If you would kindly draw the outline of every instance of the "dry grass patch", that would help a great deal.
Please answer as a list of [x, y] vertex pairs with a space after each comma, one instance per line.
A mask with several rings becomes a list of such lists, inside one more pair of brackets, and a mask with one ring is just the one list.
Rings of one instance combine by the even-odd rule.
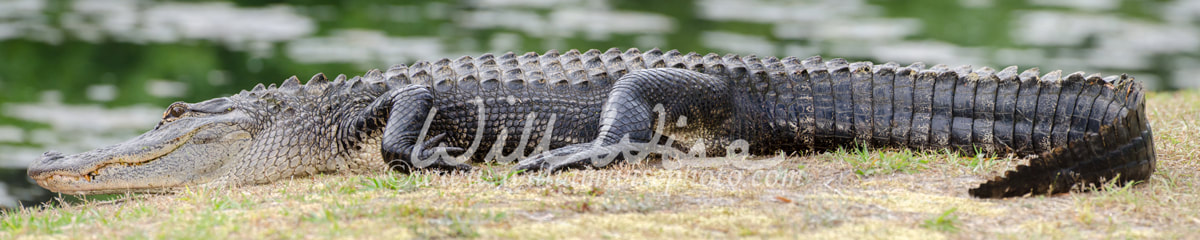
[[324, 238], [379, 239], [438, 237], [471, 238], [716, 238], [749, 237], [786, 238], [797, 236], [824, 238], [991, 238], [1014, 239], [1037, 238], [1185, 238], [1200, 235], [1200, 198], [1198, 183], [1200, 92], [1150, 94], [1147, 110], [1155, 131], [1158, 170], [1147, 183], [1130, 187], [1102, 186], [1104, 191], [994, 200], [969, 198], [965, 190], [1023, 162], [1007, 156], [888, 150], [851, 149], [807, 156], [793, 156], [777, 166], [759, 170], [737, 170], [726, 167], [668, 170], [654, 164], [622, 165], [603, 170], [582, 170], [553, 174], [509, 174], [507, 165], [486, 165], [464, 174], [411, 174], [330, 175], [293, 179], [265, 185], [237, 188], [197, 188], [164, 195], [132, 195], [23, 209], [0, 215], [0, 239], [51, 238], [92, 239], [127, 238]]

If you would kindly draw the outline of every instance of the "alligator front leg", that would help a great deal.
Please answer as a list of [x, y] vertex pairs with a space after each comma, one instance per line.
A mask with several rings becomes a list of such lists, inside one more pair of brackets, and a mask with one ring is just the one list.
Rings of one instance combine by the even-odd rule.
[[439, 146], [440, 141], [444, 138], [445, 133], [430, 137], [427, 131], [428, 120], [432, 119], [432, 106], [433, 96], [429, 89], [423, 86], [415, 85], [390, 91], [380, 98], [375, 104], [386, 109], [387, 123], [384, 128], [381, 150], [384, 159], [393, 170], [405, 172], [417, 169], [460, 170], [467, 170], [471, 168], [468, 164], [456, 161], [449, 156], [462, 154], [464, 150], [458, 147]]
[[602, 167], [638, 156], [644, 156], [656, 146], [649, 144], [653, 139], [654, 133], [665, 129], [656, 129], [656, 111], [662, 111], [668, 121], [685, 117], [691, 117], [700, 121], [723, 121], [731, 110], [727, 82], [713, 76], [685, 69], [660, 68], [635, 71], [623, 76], [615, 82], [602, 109], [600, 123], [599, 133], [593, 141], [566, 146], [541, 153], [520, 161], [517, 166], [517, 170], [559, 170], [567, 168]]

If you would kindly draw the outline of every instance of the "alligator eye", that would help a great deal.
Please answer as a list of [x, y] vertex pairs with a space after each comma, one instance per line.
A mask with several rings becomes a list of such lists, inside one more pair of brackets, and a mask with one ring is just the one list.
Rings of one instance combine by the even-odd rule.
[[172, 119], [181, 117], [183, 114], [187, 112], [187, 108], [184, 106], [180, 104], [173, 104], [164, 114], [163, 118], [166, 119]]

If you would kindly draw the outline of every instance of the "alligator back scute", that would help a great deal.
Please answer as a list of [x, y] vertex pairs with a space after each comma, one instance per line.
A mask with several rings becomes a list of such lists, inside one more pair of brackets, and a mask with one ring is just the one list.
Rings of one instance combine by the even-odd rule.
[[850, 64], [848, 68], [850, 76], [849, 80], [852, 91], [851, 100], [854, 106], [851, 110], [853, 134], [856, 143], [870, 145], [870, 140], [873, 139], [874, 116], [873, 107], [875, 102], [873, 101], [874, 81], [874, 77], [872, 69], [873, 65], [869, 62], [856, 62]]
[[1037, 101], [1039, 97], [1040, 87], [1038, 83], [1038, 68], [1031, 68], [1018, 75], [1020, 86], [1015, 96], [1016, 104], [1014, 111], [1013, 134], [1013, 151], [1024, 154], [1030, 154], [1034, 153], [1032, 146], [1032, 136], [1034, 121], [1036, 117]]
[[[398, 64], [389, 68], [384, 72], [384, 76], [387, 80], [387, 85], [391, 88], [399, 88], [412, 84], [411, 80], [409, 78], [408, 73], [408, 66], [402, 64]], [[309, 83], [311, 84], [311, 79]]]
[[975, 147], [982, 148], [981, 150], [987, 152], [994, 152], [998, 150], [995, 145], [997, 139], [995, 126], [997, 107], [997, 95], [999, 91], [999, 78], [997, 78], [993, 69], [987, 67], [983, 67], [971, 73], [968, 77], [968, 81], [972, 81], [976, 82], [975, 92], [974, 109], [974, 121], [971, 128], [971, 143], [978, 143]]
[[1057, 108], [1054, 114], [1053, 127], [1051, 131], [1050, 142], [1051, 146], [1063, 146], [1069, 143], [1068, 133], [1072, 127], [1074, 112], [1080, 101], [1080, 95], [1084, 87], [1083, 72], [1075, 72], [1062, 79], [1061, 90], [1058, 100]]
[[645, 69], [646, 64], [645, 60], [641, 51], [635, 48], [631, 48], [622, 53], [621, 54], [621, 59], [625, 61], [625, 67], [626, 71], [630, 72]]
[[408, 79], [410, 79], [413, 84], [429, 86], [432, 85], [432, 79], [433, 79], [429, 73], [429, 66], [428, 62], [421, 61], [415, 63], [408, 68], [408, 72], [409, 74]]
[[[1092, 115], [1094, 105], [1100, 95], [1101, 88], [1093, 87], [1088, 86], [1099, 85], [1104, 83], [1099, 74], [1095, 74], [1086, 78], [1082, 84], [1082, 89], [1071, 118], [1071, 128], [1068, 132], [1068, 139], [1083, 139], [1088, 130], [1089, 123]], [[1097, 152], [1100, 152], [1099, 146], [1091, 144], [1086, 144], [1088, 149], [1093, 155]]]
[[951, 146], [951, 135], [953, 112], [953, 106], [955, 102], [955, 96], [960, 95], [955, 92], [957, 83], [959, 78], [957, 73], [953, 71], [949, 71], [947, 66], [943, 65], [937, 65], [930, 70], [935, 71], [934, 88], [932, 101], [928, 145], [924, 148], [931, 149], [940, 148]]
[[951, 108], [951, 117], [949, 118], [950, 132], [950, 145], [961, 152], [972, 152], [974, 145], [972, 141], [974, 132], [974, 123], [977, 118], [974, 105], [979, 104], [975, 101], [979, 82], [979, 77], [977, 73], [974, 73], [969, 65], [965, 65], [953, 69], [957, 77], [954, 87], [954, 95]]
[[913, 112], [909, 142], [910, 147], [926, 149], [929, 149], [931, 124], [933, 111], [933, 99], [935, 92], [935, 81], [937, 74], [936, 70], [923, 69], [918, 71], [914, 78], [913, 97]]
[[805, 69], [803, 62], [799, 59], [795, 57], [787, 57], [782, 61], [785, 73], [789, 78], [789, 82], [792, 87], [793, 97], [794, 102], [791, 106], [794, 116], [794, 121], [796, 125], [796, 142], [800, 145], [803, 150], [811, 151], [814, 150], [814, 140], [816, 129], [814, 117], [815, 109], [813, 86], [808, 69]]
[[909, 138], [911, 134], [913, 115], [915, 107], [914, 103], [915, 71], [913, 67], [914, 64], [906, 67], [898, 67], [895, 71], [893, 78], [893, 120], [890, 126], [891, 131], [890, 136], [891, 145], [899, 147], [905, 147], [909, 145]]
[[1018, 95], [1021, 85], [1017, 75], [1017, 68], [1013, 65], [1002, 70], [996, 74], [997, 81], [997, 86], [993, 127], [994, 141], [1000, 144], [996, 147], [1001, 149], [996, 149], [1011, 152], [1015, 151], [1016, 147], [1009, 144], [1015, 142], [1015, 135], [1016, 110]]
[[1033, 123], [1034, 123], [1031, 138], [1034, 152], [1045, 152], [1052, 148], [1050, 144], [1051, 131], [1053, 126], [1054, 114], [1057, 107], [1059, 97], [1061, 89], [1061, 70], [1055, 70], [1042, 76], [1037, 82], [1040, 90], [1036, 102], [1037, 107], [1035, 111]]
[[869, 143], [873, 146], [885, 146], [889, 145], [892, 130], [890, 125], [893, 121], [895, 109], [893, 105], [896, 100], [893, 99], [895, 87], [894, 79], [895, 77], [895, 70], [899, 65], [893, 62], [877, 66], [874, 70], [871, 77], [872, 81], [871, 91], [872, 99], [872, 104], [871, 109], [873, 129]]
[[814, 140], [812, 148], [820, 150], [829, 148], [837, 145], [831, 141], [835, 134], [832, 130], [834, 129], [834, 103], [832, 85], [829, 74], [826, 69], [821, 57], [811, 57], [802, 61], [802, 63], [808, 71], [806, 78], [811, 80], [812, 86], [813, 112], [814, 132], [813, 136]]
[[688, 69], [682, 58], [684, 56], [677, 50], [672, 49], [667, 51], [662, 54], [660, 61], [662, 62], [658, 67]]

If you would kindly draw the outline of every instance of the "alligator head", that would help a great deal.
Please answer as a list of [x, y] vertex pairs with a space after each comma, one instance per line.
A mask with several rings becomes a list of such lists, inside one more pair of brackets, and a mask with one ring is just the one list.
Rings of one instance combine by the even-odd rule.
[[[29, 166], [27, 174], [40, 185], [52, 191], [73, 194], [90, 194], [132, 192], [163, 192], [187, 186], [214, 184], [237, 185], [267, 182], [288, 177], [364, 167], [347, 161], [342, 157], [362, 155], [345, 151], [345, 140], [359, 140], [343, 136], [338, 122], [325, 120], [358, 110], [368, 104], [375, 91], [350, 90], [348, 81], [329, 82], [320, 74], [301, 87], [293, 77], [278, 88], [265, 88], [260, 85], [253, 91], [192, 104], [177, 102], [167, 108], [160, 123], [153, 129], [137, 137], [122, 143], [72, 155], [49, 151]], [[372, 167], [384, 169], [382, 161]], [[356, 98], [339, 98], [350, 95], [360, 96]]]

